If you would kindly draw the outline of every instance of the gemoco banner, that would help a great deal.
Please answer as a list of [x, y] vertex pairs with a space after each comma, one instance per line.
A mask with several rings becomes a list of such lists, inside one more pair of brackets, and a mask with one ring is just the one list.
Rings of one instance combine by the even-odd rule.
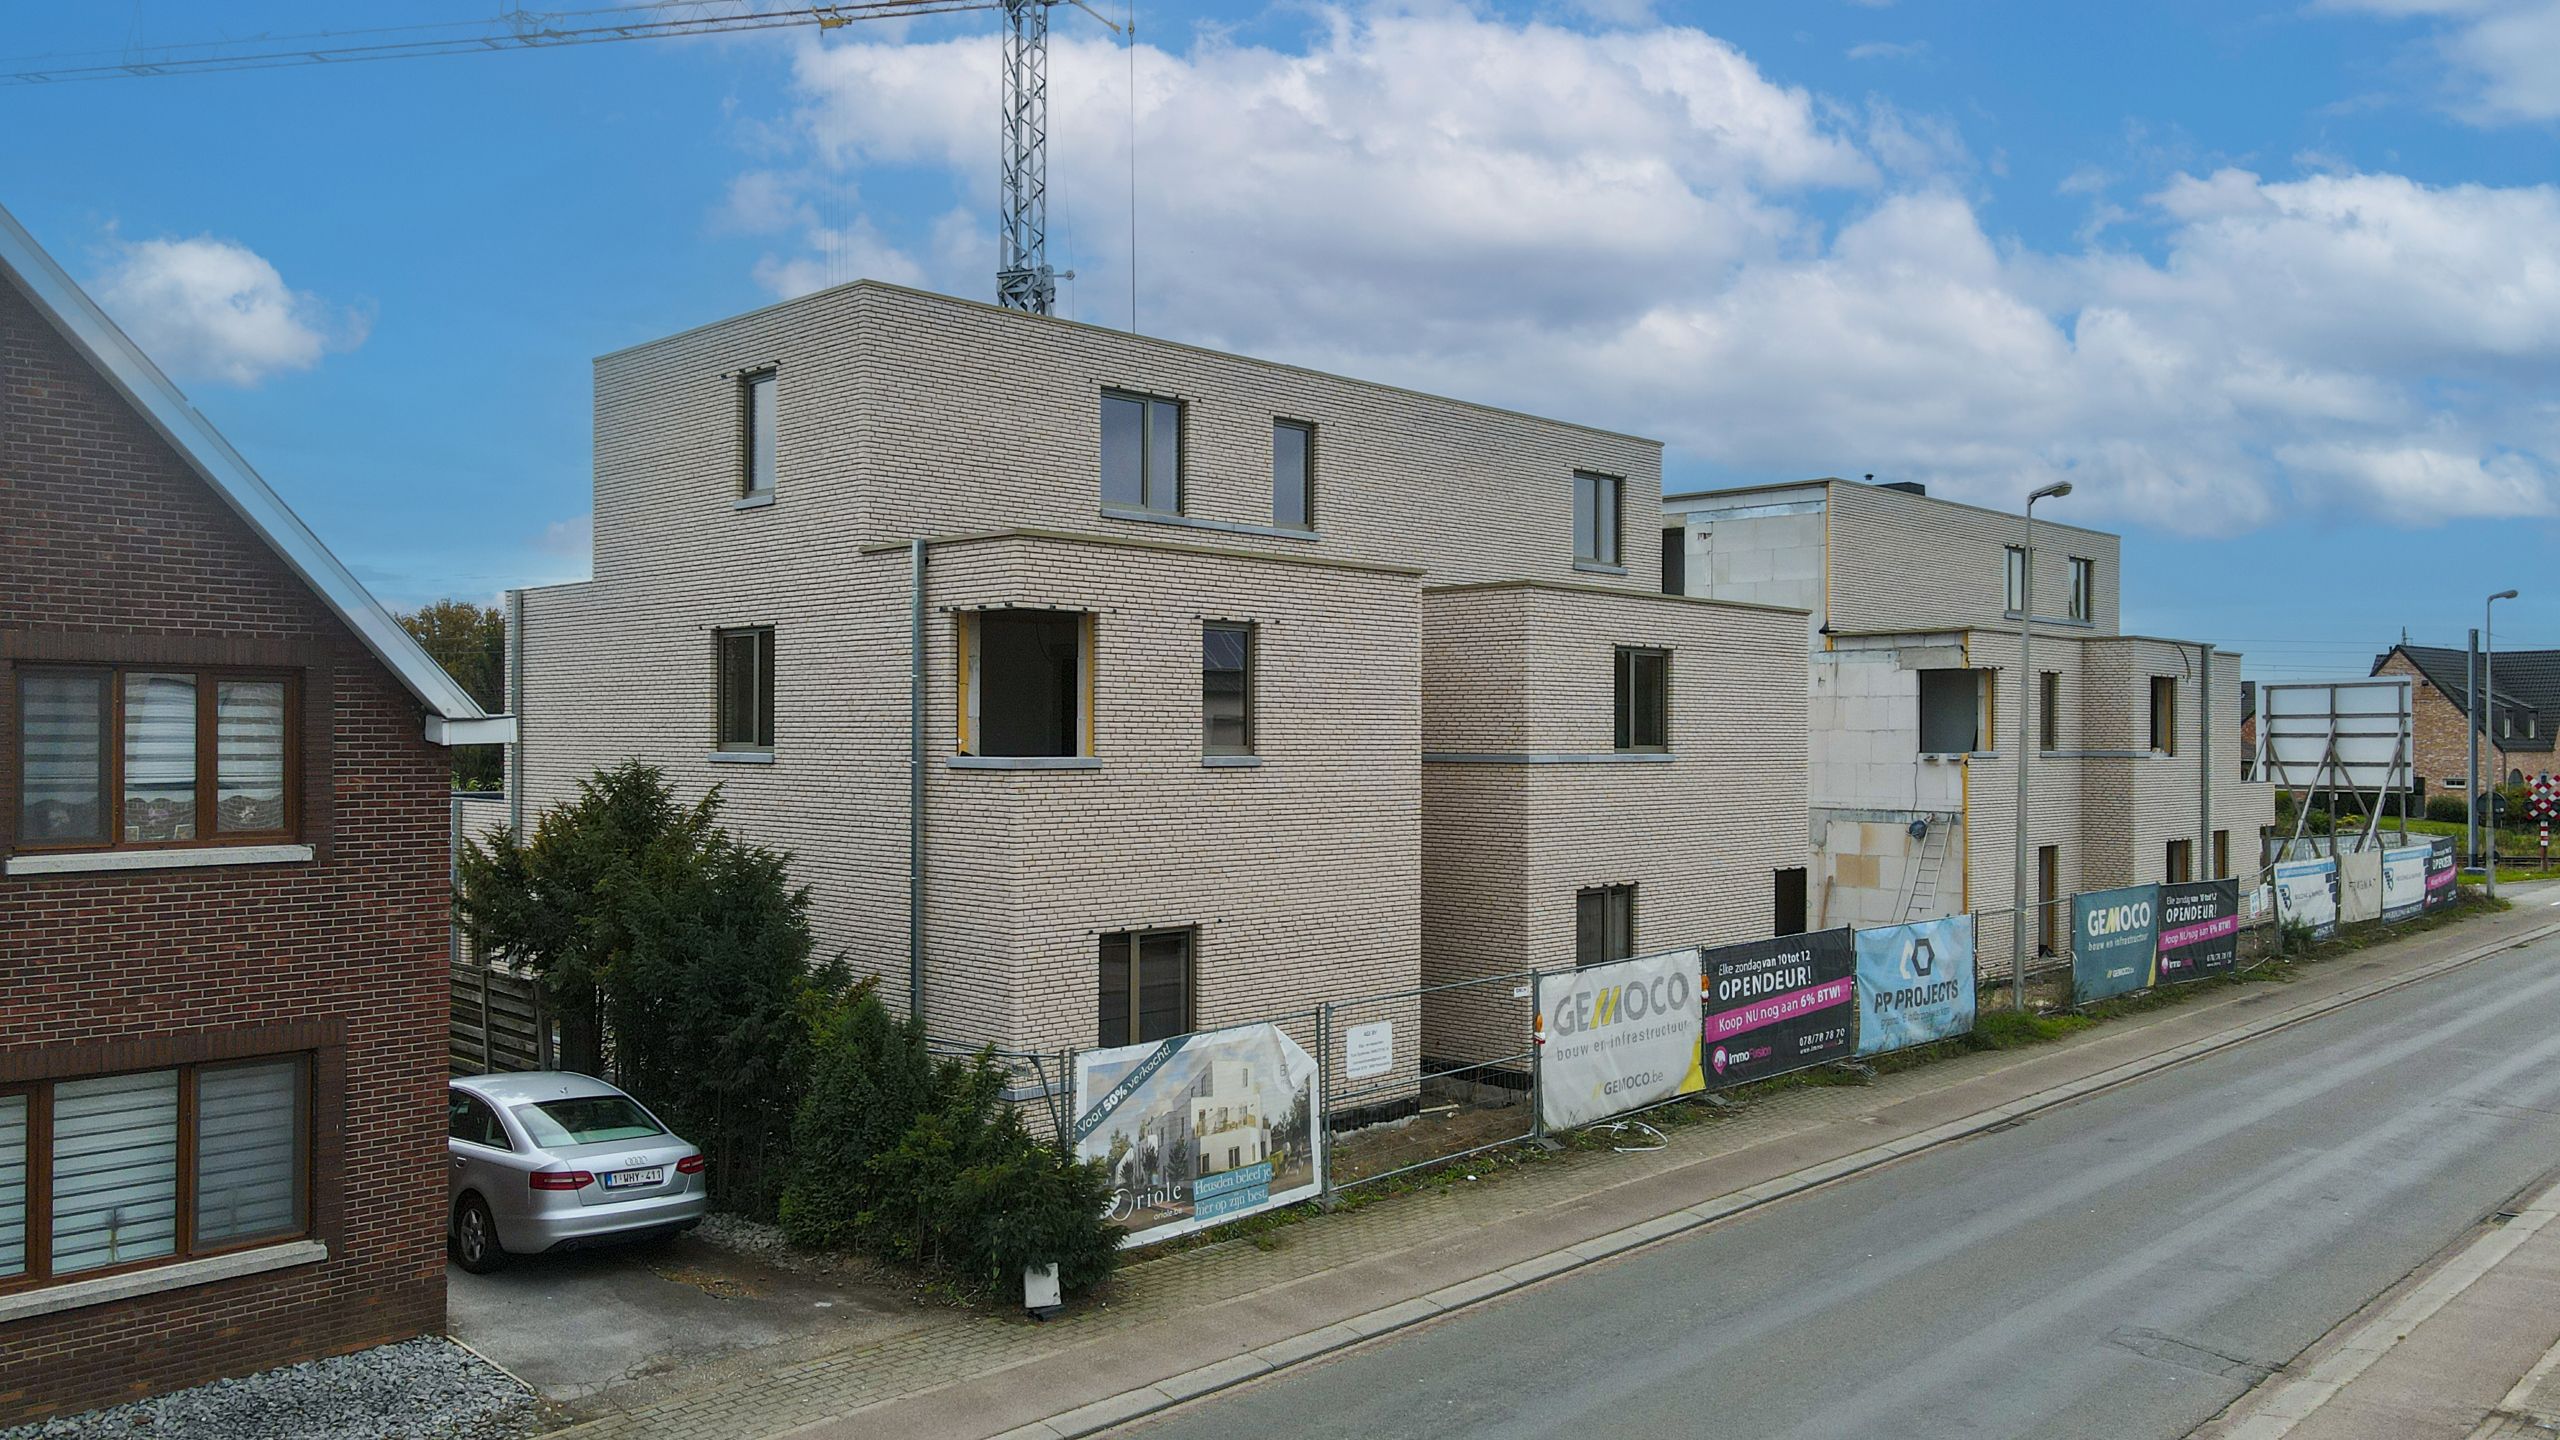
[[1704, 1039], [1711, 1085], [1739, 1085], [1851, 1054], [1856, 956], [1853, 934], [1846, 927], [1708, 950], [1704, 958], [1705, 1008]]
[[1974, 919], [1969, 913], [1913, 924], [1858, 931], [1855, 935], [1858, 1030], [1856, 1054], [1873, 1055], [1960, 1036], [1972, 1030], [1976, 1013]]
[[2386, 921], [2401, 921], [2420, 915], [2425, 908], [2427, 873], [2433, 850], [2431, 843], [2386, 849], [2382, 854], [2380, 918]]
[[2071, 900], [2073, 988], [2075, 1006], [2148, 988], [2157, 982], [2159, 886], [2147, 885], [2076, 894]]
[[1702, 1008], [1698, 991], [1702, 954], [1691, 948], [1537, 977], [1539, 1067], [1536, 1091], [1541, 1120], [1548, 1130], [1570, 1130], [1705, 1087], [1699, 1061]]
[[2431, 912], [2448, 906], [2457, 898], [2458, 866], [2454, 840], [2449, 837], [2437, 837], [2431, 840], [2427, 874], [2425, 908]]
[[1308, 1197], [1318, 1193], [1317, 1065], [1304, 1049], [1274, 1025], [1259, 1024], [1076, 1055], [1074, 1146], [1079, 1158], [1104, 1161], [1114, 1185], [1110, 1217], [1124, 1226], [1123, 1246], [1154, 1242]]
[[2241, 927], [2239, 882], [2235, 879], [2166, 884], [2160, 887], [2157, 981], [2161, 983], [2178, 983], [2229, 972], [2236, 968]]
[[2336, 936], [2339, 920], [2339, 876], [2337, 862], [2332, 858], [2277, 863], [2272, 871], [2278, 921], [2281, 926], [2308, 925], [2314, 939], [2325, 940]]

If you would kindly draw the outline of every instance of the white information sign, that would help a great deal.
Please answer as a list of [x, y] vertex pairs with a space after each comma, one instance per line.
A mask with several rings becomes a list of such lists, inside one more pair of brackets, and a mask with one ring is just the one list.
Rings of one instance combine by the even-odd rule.
[[1356, 1080], [1372, 1078], [1389, 1073], [1393, 1067], [1392, 1022], [1381, 1020], [1349, 1027], [1344, 1033], [1343, 1071], [1346, 1078]]

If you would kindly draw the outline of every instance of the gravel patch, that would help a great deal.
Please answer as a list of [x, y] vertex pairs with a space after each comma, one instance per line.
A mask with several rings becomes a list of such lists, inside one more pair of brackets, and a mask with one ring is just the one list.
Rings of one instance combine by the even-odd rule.
[[0, 1430], [0, 1440], [320, 1440], [516, 1440], [533, 1430], [537, 1403], [530, 1391], [469, 1350], [441, 1337], [425, 1338], [203, 1385], [129, 1404]]
[[733, 1214], [714, 1211], [707, 1214], [693, 1233], [700, 1239], [723, 1250], [781, 1268], [815, 1268], [812, 1262], [818, 1258], [793, 1250], [780, 1226], [755, 1221]]

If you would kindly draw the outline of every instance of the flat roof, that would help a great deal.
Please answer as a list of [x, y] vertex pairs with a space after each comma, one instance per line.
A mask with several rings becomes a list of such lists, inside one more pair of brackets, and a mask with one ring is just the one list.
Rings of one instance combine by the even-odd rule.
[[1809, 619], [1811, 611], [1803, 608], [1702, 596], [1678, 595], [1640, 589], [1621, 589], [1591, 583], [1529, 578], [1510, 578], [1423, 586], [1425, 596], [1465, 592], [1522, 589], [1599, 595], [1613, 598], [1649, 602], [1662, 602], [1782, 614]]
[[[1780, 481], [1663, 495], [1663, 503], [1666, 510], [1683, 501], [1765, 494], [1818, 487], [1849, 486], [1893, 493], [1910, 500], [2010, 518], [2020, 518], [2019, 513], [1926, 494], [1915, 494], [1887, 486], [1833, 476], [1824, 476], [1792, 481]], [[2037, 521], [2039, 526], [2121, 540], [2121, 534], [2051, 519], [2039, 514]]]
[[1054, 316], [1044, 316], [984, 302], [874, 279], [858, 279], [677, 331], [595, 356], [598, 363], [748, 319], [844, 294], [867, 291], [903, 296], [943, 305], [1001, 316], [1024, 323], [1061, 326], [1127, 341], [1138, 341], [1172, 350], [1243, 363], [1533, 422], [1663, 448], [1661, 440], [1608, 428], [1269, 359], [1225, 351], [1158, 336]]

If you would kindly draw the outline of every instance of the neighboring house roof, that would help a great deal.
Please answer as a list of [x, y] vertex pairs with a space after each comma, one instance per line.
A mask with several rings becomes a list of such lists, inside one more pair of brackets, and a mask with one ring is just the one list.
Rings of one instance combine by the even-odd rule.
[[[2560, 729], [2560, 650], [2500, 651], [2495, 656], [2493, 685], [2487, 693], [2493, 705], [2512, 722], [2512, 734], [2494, 735], [2494, 744], [2507, 751], [2553, 751], [2556, 729]], [[2469, 653], [2461, 649], [2401, 644], [2377, 657], [2372, 672], [2379, 674], [2395, 653], [2407, 658], [2427, 681], [2460, 710], [2470, 710], [2469, 687], [2466, 679]]]
[[129, 337], [86, 294], [4, 207], [0, 207], [0, 271], [82, 356], [356, 635], [426, 708], [426, 737], [445, 745], [511, 742], [516, 736], [512, 717], [489, 715], [437, 664], [304, 524]]

